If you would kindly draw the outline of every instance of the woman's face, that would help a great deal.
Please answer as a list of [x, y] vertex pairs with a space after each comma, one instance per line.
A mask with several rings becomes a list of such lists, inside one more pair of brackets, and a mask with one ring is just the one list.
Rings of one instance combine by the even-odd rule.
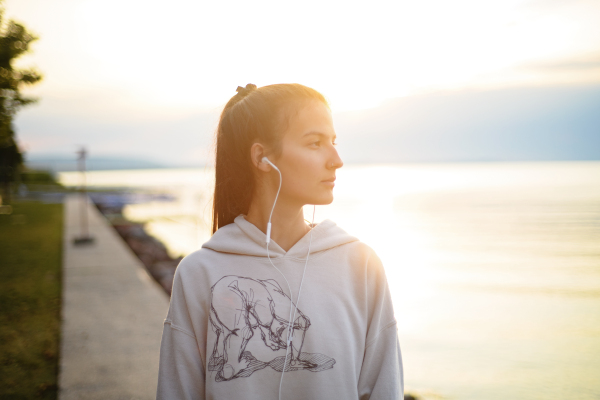
[[333, 199], [333, 192], [336, 170], [344, 165], [335, 148], [335, 135], [331, 113], [328, 107], [317, 100], [306, 103], [292, 112], [287, 121], [287, 129], [283, 136], [281, 145], [282, 149], [280, 156], [271, 161], [280, 169], [282, 176], [282, 185], [279, 199], [299, 205], [310, 204], [322, 205], [331, 203]]

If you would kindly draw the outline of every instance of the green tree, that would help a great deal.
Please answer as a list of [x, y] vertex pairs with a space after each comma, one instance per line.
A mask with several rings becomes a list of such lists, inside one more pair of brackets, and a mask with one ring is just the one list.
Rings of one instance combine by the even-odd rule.
[[5, 23], [4, 10], [0, 5], [0, 181], [3, 193], [3, 198], [7, 203], [10, 198], [11, 183], [16, 180], [23, 162], [23, 157], [15, 139], [15, 131], [13, 127], [13, 118], [21, 107], [34, 103], [38, 99], [23, 96], [21, 91], [23, 87], [37, 83], [42, 79], [42, 75], [34, 69], [18, 69], [13, 67], [14, 61], [29, 50], [30, 44], [39, 38], [28, 31], [23, 25], [11, 20]]

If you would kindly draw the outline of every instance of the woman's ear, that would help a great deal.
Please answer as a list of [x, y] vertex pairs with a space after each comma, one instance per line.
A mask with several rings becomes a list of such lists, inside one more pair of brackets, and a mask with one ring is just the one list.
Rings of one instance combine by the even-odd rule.
[[251, 150], [251, 159], [252, 163], [255, 167], [261, 171], [265, 172], [269, 172], [272, 168], [269, 164], [262, 161], [262, 158], [266, 156], [265, 149], [263, 145], [259, 143], [254, 143], [251, 147], [250, 152]]

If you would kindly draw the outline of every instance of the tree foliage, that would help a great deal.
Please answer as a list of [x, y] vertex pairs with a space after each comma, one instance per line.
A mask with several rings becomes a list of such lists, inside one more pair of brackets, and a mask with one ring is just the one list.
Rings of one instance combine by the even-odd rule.
[[31, 43], [38, 39], [21, 24], [11, 20], [6, 22], [4, 16], [4, 9], [0, 8], [0, 182], [2, 182], [5, 196], [9, 196], [9, 183], [14, 180], [23, 161], [22, 154], [15, 140], [15, 132], [13, 126], [13, 118], [21, 107], [34, 103], [37, 99], [25, 96], [20, 92], [23, 87], [37, 83], [42, 79], [42, 75], [34, 69], [19, 69], [14, 66], [14, 61], [22, 55], [29, 51]]

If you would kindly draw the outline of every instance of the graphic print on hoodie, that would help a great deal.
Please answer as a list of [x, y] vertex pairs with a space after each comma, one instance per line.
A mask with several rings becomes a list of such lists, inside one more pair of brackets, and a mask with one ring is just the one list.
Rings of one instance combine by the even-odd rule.
[[[310, 320], [290, 299], [274, 279], [263, 280], [231, 275], [222, 278], [211, 287], [211, 304], [209, 318], [211, 326], [216, 337], [208, 364], [208, 370], [216, 373], [215, 381], [219, 382], [244, 377], [249, 377], [253, 372], [269, 367], [281, 373], [285, 367], [285, 372], [304, 370], [318, 372], [333, 368], [336, 360], [323, 354], [302, 352], [305, 336], [310, 326]], [[260, 354], [255, 355], [245, 349], [251, 340], [260, 340], [263, 345]], [[292, 328], [291, 341], [287, 341], [290, 313], [291, 309], [294, 316]], [[287, 349], [286, 356], [275, 356], [271, 353], [281, 349]]]

